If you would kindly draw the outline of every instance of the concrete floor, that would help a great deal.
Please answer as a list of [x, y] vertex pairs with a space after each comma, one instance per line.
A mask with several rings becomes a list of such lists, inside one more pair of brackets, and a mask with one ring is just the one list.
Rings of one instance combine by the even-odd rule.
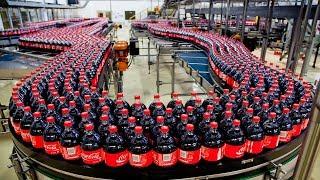
[[[142, 100], [145, 104], [149, 104], [152, 101], [154, 93], [156, 93], [156, 68], [154, 64], [151, 68], [151, 74], [148, 73], [147, 62], [147, 57], [137, 57], [128, 70], [124, 72], [123, 81], [125, 99], [132, 104], [134, 95], [141, 95]], [[17, 179], [13, 169], [8, 169], [7, 167], [10, 163], [8, 158], [12, 149], [12, 143], [9, 136], [0, 134], [0, 179], [9, 179], [7, 180]], [[199, 92], [203, 92], [202, 88], [195, 83], [191, 83], [181, 84], [180, 82], [187, 80], [192, 80], [189, 75], [186, 74], [184, 69], [178, 65], [176, 67], [176, 92], [187, 93], [193, 90]], [[2, 80], [0, 83], [0, 103], [7, 104], [11, 93], [11, 89], [14, 85], [16, 81], [14, 80]], [[171, 76], [171, 67], [167, 64], [162, 64], [160, 67], [160, 80], [166, 82], [170, 82]], [[160, 88], [161, 99], [166, 103], [170, 100], [171, 85], [162, 85]], [[319, 80], [320, 66], [320, 62], [318, 62], [316, 69], [311, 69], [306, 79], [312, 82], [318, 77]], [[119, 30], [118, 35], [118, 40], [129, 40], [129, 26], [125, 25], [123, 29]], [[272, 51], [268, 49], [267, 56], [267, 60], [281, 65], [281, 66], [285, 65], [285, 61], [281, 62], [277, 61], [278, 56], [274, 56]], [[320, 177], [320, 171], [314, 171], [312, 175], [311, 179], [319, 179], [315, 177]], [[318, 156], [314, 169], [320, 169], [320, 157]], [[161, 57], [161, 61], [166, 61], [170, 60], [170, 57]], [[260, 48], [253, 52], [258, 56], [260, 55]], [[181, 98], [184, 102], [190, 98], [186, 96]], [[146, 42], [145, 44], [140, 44], [140, 47], [146, 46]], [[298, 68], [302, 66], [300, 62]], [[146, 51], [142, 51], [141, 53], [146, 53]], [[152, 55], [154, 52], [151, 52]]]

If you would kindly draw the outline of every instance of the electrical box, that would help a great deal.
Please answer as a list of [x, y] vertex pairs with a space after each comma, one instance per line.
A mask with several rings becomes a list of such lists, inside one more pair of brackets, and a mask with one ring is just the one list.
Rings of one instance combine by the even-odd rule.
[[138, 38], [135, 37], [131, 37], [130, 40], [129, 51], [130, 49], [130, 55], [139, 55], [139, 43]]

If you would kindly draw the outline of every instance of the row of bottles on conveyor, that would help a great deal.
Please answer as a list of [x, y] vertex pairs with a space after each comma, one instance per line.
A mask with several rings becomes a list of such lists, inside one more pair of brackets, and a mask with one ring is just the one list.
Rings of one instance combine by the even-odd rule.
[[48, 155], [62, 155], [64, 159], [69, 160], [82, 159], [84, 163], [93, 165], [105, 161], [106, 165], [113, 167], [121, 166], [127, 163], [136, 167], [147, 167], [153, 163], [159, 166], [172, 166], [178, 162], [186, 164], [197, 164], [202, 159], [206, 161], [218, 161], [224, 157], [234, 159], [243, 157], [245, 153], [252, 154], [259, 154], [265, 149], [274, 149], [281, 143], [287, 143], [293, 138], [299, 136], [302, 130], [307, 127], [311, 103], [311, 93], [304, 94], [302, 99], [298, 101], [286, 95], [275, 95], [274, 90], [256, 95], [257, 88], [246, 89], [244, 83], [240, 91], [235, 90], [230, 93], [226, 88], [220, 97], [214, 97], [214, 93], [210, 91], [207, 98], [203, 102], [195, 92], [191, 92], [191, 99], [184, 104], [177, 93], [172, 94], [173, 99], [166, 106], [162, 103], [158, 94], [154, 95], [154, 100], [148, 107], [140, 101], [140, 96], [135, 96], [135, 101], [131, 106], [123, 98], [123, 94], [119, 93], [115, 100], [109, 99], [107, 90], [100, 93], [94, 86], [90, 91], [86, 83], [79, 83], [78, 91], [74, 91], [69, 85], [60, 92], [50, 91], [46, 97], [33, 90], [25, 107], [20, 100], [18, 92], [14, 94], [10, 108], [10, 113], [13, 117], [12, 122], [15, 131], [26, 143], [30, 143], [36, 149], [44, 149]]

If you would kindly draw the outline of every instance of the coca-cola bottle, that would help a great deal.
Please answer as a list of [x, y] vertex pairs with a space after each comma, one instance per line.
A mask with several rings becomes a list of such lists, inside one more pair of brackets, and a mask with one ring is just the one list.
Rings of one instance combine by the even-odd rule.
[[38, 101], [39, 102], [38, 107], [38, 109], [36, 111], [41, 113], [42, 117], [45, 118], [46, 118], [46, 117], [48, 110], [45, 103], [45, 100], [40, 98]]
[[64, 124], [64, 130], [61, 135], [60, 141], [61, 151], [62, 157], [66, 160], [77, 160], [81, 158], [80, 138], [79, 132], [75, 129], [73, 127], [73, 122], [71, 121], [65, 121]]
[[111, 112], [114, 112], [115, 107], [115, 103], [110, 97], [109, 99], [109, 95], [108, 97], [109, 92], [105, 90], [102, 91], [102, 96], [105, 100], [106, 105], [109, 107]]
[[287, 99], [286, 95], [281, 95], [280, 98], [280, 104], [279, 105], [282, 110], [283, 110], [283, 109], [288, 107], [286, 100]]
[[44, 149], [47, 154], [52, 155], [57, 155], [61, 153], [60, 150], [60, 142], [59, 142], [61, 134], [61, 129], [57, 124], [56, 126], [54, 117], [50, 116], [52, 117], [47, 117], [47, 123], [48, 123], [44, 130], [43, 135], [44, 145]]
[[214, 105], [215, 103], [214, 108], [214, 114], [216, 115], [217, 121], [218, 122], [220, 122], [222, 119], [222, 113], [224, 108], [223, 107], [220, 103], [220, 99], [221, 98], [217, 97], [215, 98], [214, 99]]
[[290, 115], [292, 122], [293, 125], [292, 136], [295, 137], [300, 135], [302, 130], [302, 116], [300, 112], [299, 111], [299, 104], [294, 103], [292, 107], [293, 107], [292, 112], [291, 110]]
[[91, 98], [93, 102], [95, 105], [95, 107], [97, 107], [99, 103], [98, 100], [99, 102], [100, 95], [98, 91], [97, 92], [97, 88], [92, 86], [91, 89]]
[[31, 142], [30, 133], [30, 128], [34, 120], [34, 118], [31, 112], [31, 110], [30, 106], [26, 106], [25, 108], [24, 106], [24, 114], [23, 118], [22, 118], [20, 123], [21, 135], [23, 141], [29, 143]]
[[103, 115], [101, 116], [100, 117], [100, 125], [98, 127], [98, 132], [100, 136], [102, 142], [104, 142], [109, 133], [109, 129], [108, 131], [110, 125], [109, 121], [109, 117], [107, 115]]
[[105, 99], [100, 97], [99, 99], [98, 97], [98, 103], [99, 101], [97, 108], [96, 113], [97, 111], [97, 116], [100, 117], [102, 113], [102, 107], [106, 106]]
[[176, 103], [176, 105], [174, 109], [173, 110], [173, 115], [178, 119], [180, 119], [181, 114], [185, 114], [186, 112], [182, 104], [182, 100], [177, 100]]
[[101, 116], [104, 115], [108, 116], [109, 120], [108, 120], [110, 124], [115, 125], [116, 125], [116, 122], [114, 116], [110, 113], [110, 109], [109, 106], [103, 106], [102, 108], [102, 112]]
[[247, 101], [247, 92], [246, 91], [242, 91], [241, 94], [241, 95], [236, 101], [238, 105], [242, 104], [244, 102], [242, 101]]
[[249, 105], [249, 102], [245, 100], [243, 102], [242, 100], [242, 105], [239, 109], [236, 114], [236, 118], [239, 119], [240, 119], [245, 116], [246, 113]]
[[153, 118], [156, 118], [158, 116], [165, 116], [165, 108], [162, 107], [164, 107], [162, 102], [161, 101], [157, 101], [155, 104], [155, 108], [150, 112], [154, 112], [152, 114]]
[[225, 113], [226, 112], [228, 111], [232, 112], [232, 117], [230, 118], [234, 119], [233, 104], [231, 103], [226, 103], [225, 107], [225, 112], [224, 112], [223, 112], [221, 116], [223, 117], [221, 118], [225, 118]]
[[128, 122], [129, 114], [128, 109], [123, 109], [121, 110], [122, 116], [121, 115], [120, 119], [118, 119], [118, 124], [117, 124], [120, 129], [119, 129], [123, 134], [124, 132], [124, 131], [128, 126]]
[[228, 89], [224, 89], [223, 92], [222, 96], [220, 98], [220, 105], [221, 103], [222, 107], [225, 107], [226, 103], [229, 102], [230, 99], [229, 94], [229, 90]]
[[205, 133], [202, 141], [201, 152], [201, 157], [206, 161], [210, 162], [214, 162], [218, 161], [222, 159], [224, 154], [224, 146], [225, 144], [222, 135], [218, 130], [218, 123], [216, 122], [210, 122], [209, 127], [209, 128]]
[[122, 101], [123, 103], [124, 108], [129, 109], [130, 109], [130, 106], [128, 102], [123, 99], [124, 96], [123, 93], [117, 93], [115, 102], [118, 100]]
[[292, 136], [292, 132], [293, 126], [291, 118], [289, 115], [290, 110], [288, 109], [290, 108], [284, 108], [283, 111], [282, 115], [277, 119], [277, 123], [279, 124], [280, 128], [280, 142], [286, 142], [284, 143], [291, 141]]
[[40, 96], [41, 95], [37, 92], [33, 94], [33, 100], [32, 100], [30, 105], [32, 109], [33, 112], [35, 112], [38, 108], [39, 101], [38, 103]]
[[280, 130], [279, 126], [276, 121], [276, 116], [278, 115], [274, 112], [270, 112], [269, 117], [269, 119], [263, 123], [263, 127], [265, 135], [264, 143], [264, 147], [268, 149], [273, 149], [277, 147], [279, 143], [280, 135]]
[[99, 134], [94, 131], [94, 125], [91, 123], [89, 123], [85, 125], [85, 133], [82, 138], [81, 147], [81, 156], [84, 163], [90, 165], [94, 165], [98, 164], [103, 161], [103, 153], [100, 142], [100, 138]]
[[132, 138], [133, 138], [135, 133], [134, 134], [134, 129], [136, 126], [136, 121], [135, 117], [129, 117], [128, 120], [128, 125], [129, 126], [125, 127], [124, 132], [124, 136], [127, 142], [130, 142]]
[[192, 106], [187, 106], [186, 110], [187, 108], [188, 122], [190, 124], [197, 125], [198, 124], [197, 117], [194, 115], [193, 110], [194, 112], [194, 107]]
[[176, 134], [175, 134], [177, 139], [180, 139], [183, 134], [184, 134], [186, 130], [186, 126], [188, 123], [188, 115], [186, 114], [182, 114], [180, 120], [177, 124], [176, 129]]
[[169, 127], [171, 131], [169, 132], [173, 133], [175, 132], [176, 124], [177, 124], [177, 120], [175, 116], [173, 116], [173, 110], [171, 108], [167, 108], [166, 110], [166, 114], [164, 118], [165, 120], [165, 125]]
[[45, 117], [46, 118], [50, 116], [54, 117], [57, 122], [60, 122], [61, 121], [61, 117], [59, 113], [57, 113], [55, 109], [55, 105], [53, 104], [49, 104], [47, 105], [48, 111]]
[[44, 121], [42, 117], [40, 112], [33, 112], [34, 120], [30, 128], [30, 134], [32, 146], [36, 149], [42, 149], [44, 147], [43, 136], [44, 130], [47, 124]]
[[140, 102], [135, 102], [133, 105], [133, 107], [131, 107], [131, 115], [135, 117], [136, 118], [138, 122], [143, 118], [143, 110], [144, 110], [142, 106], [142, 103]]
[[252, 120], [253, 122], [254, 123], [250, 124], [246, 130], [246, 152], [252, 154], [258, 154], [262, 152], [263, 151], [264, 141], [264, 132], [260, 124], [260, 119], [258, 116], [254, 116]]
[[186, 127], [186, 131], [181, 137], [181, 139], [178, 152], [178, 160], [184, 164], [191, 165], [193, 165], [198, 164], [201, 158], [201, 145], [199, 137], [194, 133], [194, 125], [192, 124], [187, 124]]
[[238, 111], [238, 105], [236, 101], [236, 96], [234, 95], [230, 95], [230, 100], [231, 101], [227, 102], [232, 104], [232, 112], [235, 113]]
[[124, 101], [118, 100], [115, 102], [116, 106], [114, 112], [115, 113], [113, 113], [116, 120], [117, 122], [120, 118], [121, 120], [122, 113], [122, 109], [124, 109], [123, 102]]
[[133, 113], [133, 111], [137, 108], [136, 105], [139, 104], [140, 104], [142, 111], [141, 109], [141, 113], [144, 109], [146, 109], [145, 103], [144, 105], [141, 101], [141, 99], [140, 95], [135, 95], [134, 98], [135, 100], [130, 109], [130, 112]]
[[92, 100], [90, 95], [85, 95], [84, 98], [85, 103], [83, 107], [85, 112], [86, 110], [86, 104], [87, 106], [90, 105], [90, 108], [93, 110], [90, 112], [96, 113], [97, 107], [96, 108], [96, 103]]
[[205, 134], [210, 128], [210, 121], [211, 123], [210, 114], [207, 112], [206, 111], [203, 115], [203, 120], [199, 123], [197, 131], [200, 136], [203, 137]]
[[254, 100], [253, 105], [252, 103], [250, 107], [253, 109], [253, 114], [256, 116], [260, 111], [261, 113], [262, 107], [260, 103], [260, 97], [254, 97]]
[[89, 117], [94, 124], [94, 125], [98, 125], [98, 122], [95, 120], [98, 120], [98, 118], [91, 105], [89, 104], [85, 104], [84, 107], [84, 112], [88, 112], [89, 116]]
[[303, 97], [300, 101], [299, 113], [300, 111], [302, 118], [302, 130], [306, 129], [308, 125], [309, 121], [309, 117], [311, 109], [309, 111], [308, 107], [308, 103], [306, 99], [304, 98]]
[[191, 98], [186, 102], [185, 107], [186, 109], [189, 105], [190, 106], [194, 107], [195, 106], [195, 102], [197, 97], [197, 92], [193, 91], [191, 93]]
[[151, 117], [149, 108], [144, 110], [144, 115], [142, 119], [140, 120], [139, 125], [142, 126], [145, 134], [148, 139], [151, 139], [152, 129], [155, 124], [155, 120]]
[[64, 127], [64, 122], [67, 121], [72, 121], [74, 125], [74, 122], [75, 124], [73, 117], [72, 118], [69, 114], [69, 110], [68, 108], [64, 108], [61, 110], [62, 114], [60, 121], [57, 123], [61, 126], [59, 127]]
[[13, 115], [15, 112], [17, 107], [17, 103], [20, 99], [19, 100], [18, 94], [19, 93], [15, 92], [16, 95], [12, 96], [12, 97], [9, 103], [9, 113], [10, 117], [13, 117]]
[[81, 117], [80, 112], [77, 108], [76, 103], [75, 101], [69, 101], [69, 111], [70, 117], [71, 115], [74, 120], [74, 123], [77, 124], [81, 121]]
[[162, 116], [157, 116], [156, 118], [156, 122], [152, 129], [152, 134], [153, 140], [156, 140], [157, 138], [160, 134], [160, 130], [161, 126], [164, 126], [164, 117]]
[[277, 116], [280, 116], [282, 112], [280, 105], [280, 101], [278, 99], [274, 99], [273, 101], [273, 105], [270, 107], [269, 112], [275, 112]]
[[207, 108], [208, 105], [214, 105], [215, 104], [214, 101], [214, 91], [211, 91], [211, 89], [208, 93], [208, 97], [204, 100], [202, 104], [203, 108]]
[[176, 102], [179, 98], [179, 94], [177, 92], [173, 92], [172, 94], [172, 98], [167, 105], [167, 109], [168, 108], [174, 109], [176, 104]]
[[123, 166], [128, 163], [129, 157], [128, 150], [126, 149], [126, 145], [124, 140], [122, 136], [120, 135], [119, 135], [117, 127], [113, 125], [109, 126], [109, 134], [103, 142], [103, 147], [105, 163], [108, 167], [119, 167]]
[[84, 99], [80, 96], [80, 92], [79, 91], [75, 91], [74, 94], [74, 100], [76, 103], [77, 109], [81, 111], [83, 108], [84, 103], [85, 105]]
[[170, 135], [168, 126], [161, 126], [160, 131], [160, 133], [156, 140], [153, 156], [154, 164], [161, 167], [168, 167], [173, 166], [177, 163], [178, 159], [178, 153], [177, 146], [176, 146], [174, 138]]
[[[241, 128], [246, 130], [248, 127], [248, 126], [252, 124], [253, 114], [253, 110], [252, 108], [248, 108], [246, 113], [245, 116], [242, 117], [241, 122]], [[247, 132], [245, 131], [244, 131], [245, 133]]]
[[85, 127], [87, 124], [91, 124], [92, 123], [90, 119], [89, 120], [89, 116], [88, 112], [82, 112], [81, 115], [82, 119], [78, 126], [79, 134], [81, 138], [84, 134], [85, 132]]
[[236, 119], [234, 120], [233, 120], [231, 128], [228, 129], [226, 134], [225, 136], [225, 140], [226, 144], [225, 147], [224, 156], [231, 159], [237, 159], [243, 157], [245, 152], [245, 144], [246, 140], [244, 135], [240, 127], [240, 121]]
[[131, 166], [135, 167], [142, 168], [150, 166], [153, 162], [153, 151], [151, 148], [150, 142], [149, 142], [148, 138], [144, 136], [143, 132], [143, 128], [140, 126], [136, 126], [134, 130], [135, 131], [135, 135], [131, 140], [129, 144], [129, 162]]
[[261, 107], [263, 104], [267, 104], [265, 103], [269, 104], [268, 95], [268, 93], [264, 92], [263, 91], [262, 96], [260, 101]]
[[260, 118], [260, 124], [262, 124], [266, 121], [268, 120], [269, 116], [269, 111], [270, 113], [269, 109], [269, 105], [270, 104], [266, 103], [262, 105], [262, 110], [263, 111], [259, 112], [257, 116], [261, 117]]
[[20, 101], [16, 102], [17, 106], [16, 110], [13, 115], [11, 122], [12, 125], [16, 134], [19, 135], [21, 134], [20, 124], [22, 117], [23, 119], [24, 114], [23, 103]]
[[194, 115], [196, 116], [197, 120], [197, 122], [201, 122], [201, 121], [203, 117], [204, 112], [205, 114], [205, 109], [202, 105], [202, 101], [201, 98], [196, 98], [196, 103], [194, 109]]
[[62, 97], [59, 97], [59, 105], [57, 107], [57, 112], [59, 113], [63, 113], [60, 111], [64, 108], [69, 108], [67, 102], [66, 103], [66, 98], [64, 96], [60, 96]]
[[231, 111], [227, 111], [226, 110], [224, 119], [220, 121], [220, 125], [219, 127], [221, 131], [222, 134], [223, 132], [223, 135], [226, 135], [227, 131], [232, 128], [233, 124], [232, 113]]

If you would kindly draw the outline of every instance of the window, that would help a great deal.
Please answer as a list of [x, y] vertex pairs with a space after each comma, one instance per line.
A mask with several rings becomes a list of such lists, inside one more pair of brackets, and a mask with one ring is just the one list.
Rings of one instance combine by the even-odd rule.
[[29, 21], [28, 16], [28, 10], [23, 8], [20, 9], [22, 20], [22, 22], [25, 23]]
[[135, 11], [125, 11], [125, 20], [134, 20], [136, 18], [135, 15]]
[[1, 8], [0, 13], [1, 16], [4, 29], [10, 29], [10, 25], [9, 20], [7, 13], [7, 9], [2, 9]]

